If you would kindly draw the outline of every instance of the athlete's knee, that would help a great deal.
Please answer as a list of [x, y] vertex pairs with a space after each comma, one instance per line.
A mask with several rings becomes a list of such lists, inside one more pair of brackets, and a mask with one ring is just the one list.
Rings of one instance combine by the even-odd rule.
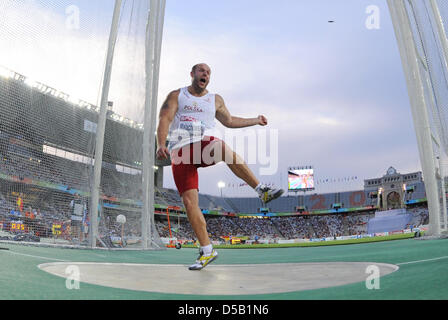
[[199, 207], [198, 200], [198, 196], [195, 191], [187, 191], [182, 194], [182, 199], [186, 209], [189, 210], [195, 209]]
[[196, 202], [193, 200], [187, 197], [184, 197], [183, 202], [186, 209], [186, 210], [191, 211], [191, 210], [196, 208]]
[[239, 165], [244, 165], [245, 163], [244, 159], [231, 149], [229, 148], [231, 147], [227, 147], [224, 160], [226, 164], [230, 166]]
[[223, 141], [220, 141], [215, 144], [216, 155], [215, 153], [215, 158], [220, 161], [224, 161], [227, 164], [234, 164], [237, 158], [237, 154]]

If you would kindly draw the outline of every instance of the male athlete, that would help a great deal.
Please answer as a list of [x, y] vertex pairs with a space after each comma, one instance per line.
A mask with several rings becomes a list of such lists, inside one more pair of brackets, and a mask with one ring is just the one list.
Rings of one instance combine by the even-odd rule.
[[[194, 264], [189, 267], [190, 270], [201, 270], [218, 257], [217, 251], [213, 249], [207, 231], [206, 221], [199, 207], [198, 184], [198, 168], [208, 167], [224, 161], [235, 175], [244, 181], [256, 191], [263, 202], [267, 203], [279, 197], [285, 192], [281, 189], [273, 189], [261, 184], [244, 161], [221, 140], [215, 137], [206, 135], [206, 130], [213, 129], [215, 125], [215, 118], [228, 128], [243, 128], [257, 125], [264, 126], [268, 124], [266, 117], [261, 115], [256, 118], [241, 118], [232, 116], [227, 109], [223, 99], [220, 95], [209, 93], [206, 89], [210, 81], [211, 71], [208, 65], [202, 63], [194, 66], [191, 72], [192, 82], [191, 86], [174, 91], [169, 94], [160, 111], [157, 135], [158, 149], [156, 155], [158, 159], [167, 159], [171, 157], [174, 180], [187, 212], [188, 219], [200, 243], [200, 255]], [[169, 144], [167, 148], [166, 143], [168, 135]]]

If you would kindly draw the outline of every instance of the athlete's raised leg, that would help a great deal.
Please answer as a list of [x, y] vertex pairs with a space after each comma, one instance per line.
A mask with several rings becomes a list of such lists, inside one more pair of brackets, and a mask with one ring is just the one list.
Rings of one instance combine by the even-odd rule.
[[224, 161], [232, 172], [239, 178], [246, 182], [248, 185], [254, 189], [259, 186], [260, 182], [252, 171], [241, 157], [228, 146], [225, 142], [220, 140], [220, 141], [215, 142], [214, 149], [214, 155], [215, 163], [218, 163]]
[[281, 189], [274, 189], [261, 184], [253, 172], [239, 155], [235, 152], [223, 141], [216, 141], [214, 147], [214, 153], [215, 163], [219, 162], [224, 161], [233, 173], [238, 177], [244, 181], [258, 193], [260, 198], [265, 204], [281, 196], [285, 191]]

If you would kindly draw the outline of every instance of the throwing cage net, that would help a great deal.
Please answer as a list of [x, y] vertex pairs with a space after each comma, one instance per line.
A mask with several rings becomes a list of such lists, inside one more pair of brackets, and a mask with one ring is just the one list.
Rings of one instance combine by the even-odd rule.
[[430, 236], [439, 236], [447, 231], [447, 199], [446, 194], [448, 177], [448, 42], [447, 38], [448, 26], [448, 3], [443, 0], [388, 0], [389, 6], [404, 67], [410, 99], [422, 167], [429, 210], [429, 228], [428, 232]]
[[75, 1], [55, 0], [0, 0], [0, 142], [0, 239], [75, 246], [155, 249], [164, 248], [154, 224], [154, 182], [159, 173], [154, 161], [158, 77], [165, 5], [164, 0]]

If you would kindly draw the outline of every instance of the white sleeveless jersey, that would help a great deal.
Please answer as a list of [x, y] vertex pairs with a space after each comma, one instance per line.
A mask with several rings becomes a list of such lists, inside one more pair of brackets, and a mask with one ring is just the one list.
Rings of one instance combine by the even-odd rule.
[[187, 87], [180, 89], [178, 101], [178, 110], [171, 124], [168, 139], [169, 143], [168, 147], [170, 151], [202, 140], [207, 131], [213, 129], [215, 125], [216, 106], [215, 105], [215, 94], [208, 94], [202, 97], [196, 97], [190, 94]]

